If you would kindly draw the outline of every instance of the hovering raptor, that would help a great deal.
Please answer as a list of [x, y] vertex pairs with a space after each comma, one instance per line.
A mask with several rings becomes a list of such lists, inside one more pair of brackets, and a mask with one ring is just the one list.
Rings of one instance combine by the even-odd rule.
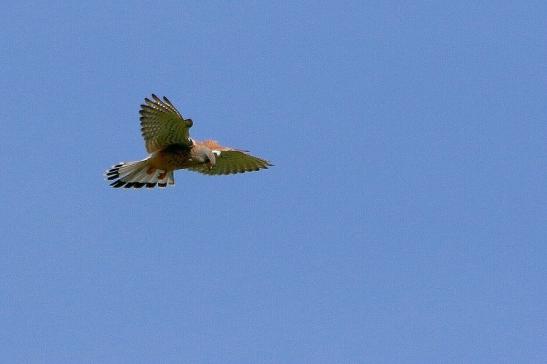
[[141, 105], [140, 113], [141, 129], [149, 156], [143, 160], [131, 162], [122, 162], [112, 167], [105, 173], [107, 180], [113, 181], [110, 185], [115, 188], [165, 187], [174, 184], [174, 170], [181, 169], [187, 169], [208, 175], [225, 175], [266, 169], [273, 165], [266, 160], [252, 156], [245, 151], [219, 145], [215, 140], [198, 141], [189, 137], [189, 129], [193, 124], [193, 120], [184, 118], [166, 97], [161, 99], [152, 93], [151, 99], [145, 98], [145, 103]]

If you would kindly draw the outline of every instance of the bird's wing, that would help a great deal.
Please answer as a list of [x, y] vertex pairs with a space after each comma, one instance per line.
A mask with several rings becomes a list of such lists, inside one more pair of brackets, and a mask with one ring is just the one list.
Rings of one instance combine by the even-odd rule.
[[273, 166], [267, 161], [253, 156], [238, 150], [216, 150], [212, 151], [216, 154], [216, 164], [211, 168], [206, 164], [199, 165], [191, 168], [190, 169], [197, 172], [209, 175], [224, 175], [248, 172], [253, 171], [257, 171], [261, 169], [266, 169], [270, 166]]
[[163, 149], [169, 145], [176, 144], [191, 146], [192, 142], [189, 137], [189, 129], [192, 125], [191, 119], [184, 119], [170, 101], [165, 96], [162, 100], [152, 93], [152, 100], [145, 98], [145, 104], [141, 105], [140, 113], [141, 129], [145, 142], [146, 149], [150, 153]]

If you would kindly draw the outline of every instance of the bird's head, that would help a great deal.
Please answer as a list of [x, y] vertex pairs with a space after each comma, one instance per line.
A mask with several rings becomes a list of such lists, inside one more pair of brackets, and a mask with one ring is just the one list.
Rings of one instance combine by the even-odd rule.
[[184, 121], [187, 127], [190, 128], [193, 126], [193, 122], [192, 119], [184, 119]]

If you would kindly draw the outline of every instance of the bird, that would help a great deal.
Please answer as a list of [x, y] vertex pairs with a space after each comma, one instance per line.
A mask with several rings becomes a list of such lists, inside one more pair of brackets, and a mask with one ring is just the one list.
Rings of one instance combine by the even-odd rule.
[[192, 119], [185, 119], [167, 97], [160, 98], [153, 93], [150, 98], [146, 97], [140, 108], [140, 124], [146, 150], [150, 154], [145, 159], [129, 162], [121, 162], [113, 166], [104, 173], [106, 178], [114, 188], [152, 188], [156, 187], [164, 188], [175, 184], [174, 171], [180, 169], [186, 169], [210, 176], [226, 175], [261, 170], [273, 166], [269, 161], [250, 155], [248, 151], [220, 145], [216, 140], [206, 140], [200, 141], [192, 139], [189, 135], [189, 130], [193, 125]]

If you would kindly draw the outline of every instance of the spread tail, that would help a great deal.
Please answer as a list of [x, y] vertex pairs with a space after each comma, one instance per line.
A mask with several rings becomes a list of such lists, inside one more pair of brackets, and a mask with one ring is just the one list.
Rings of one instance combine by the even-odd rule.
[[149, 159], [143, 159], [145, 160], [130, 162], [122, 162], [112, 167], [104, 173], [108, 181], [109, 180], [114, 181], [109, 185], [115, 188], [140, 188], [144, 187], [151, 188], [157, 186], [162, 188], [174, 184], [174, 178], [173, 171], [166, 172], [162, 170], [151, 168], [149, 164]]

